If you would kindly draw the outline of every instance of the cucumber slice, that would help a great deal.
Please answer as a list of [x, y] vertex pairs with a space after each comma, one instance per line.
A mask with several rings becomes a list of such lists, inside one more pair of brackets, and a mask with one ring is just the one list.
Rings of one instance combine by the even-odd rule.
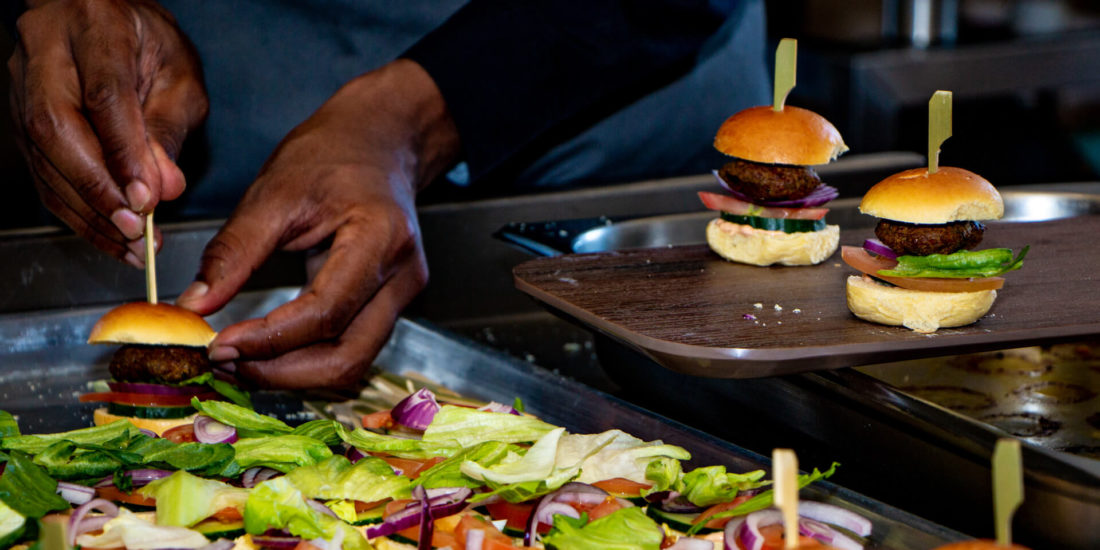
[[736, 215], [721, 211], [720, 218], [726, 221], [763, 230], [778, 231], [788, 233], [811, 232], [823, 230], [827, 225], [824, 219], [814, 220], [779, 218], [770, 218], [755, 216]]
[[205, 536], [212, 541], [223, 538], [232, 540], [245, 534], [243, 521], [226, 522], [222, 522], [215, 519], [207, 519], [191, 527], [192, 530], [197, 531]]
[[385, 505], [381, 505], [358, 513], [354, 525], [358, 526], [376, 524], [382, 522], [385, 509]]
[[148, 419], [172, 419], [183, 418], [196, 413], [196, 409], [190, 406], [173, 407], [145, 406], [140, 406], [112, 403], [108, 403], [107, 409], [108, 413], [118, 416]]
[[[698, 514], [690, 514], [666, 512], [652, 505], [646, 508], [646, 513], [650, 518], [675, 530], [684, 533], [693, 527], [693, 522], [698, 516]], [[716, 531], [713, 529], [703, 528], [698, 531], [700, 533], [706, 533]]]

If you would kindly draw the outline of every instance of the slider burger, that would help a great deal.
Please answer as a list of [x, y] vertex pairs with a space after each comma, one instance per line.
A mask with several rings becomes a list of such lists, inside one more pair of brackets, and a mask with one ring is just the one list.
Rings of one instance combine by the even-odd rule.
[[973, 323], [988, 312], [1005, 280], [998, 276], [1021, 267], [1027, 246], [1014, 260], [1010, 249], [1002, 248], [972, 251], [981, 241], [986, 227], [980, 221], [1001, 218], [1004, 211], [1003, 200], [995, 188], [981, 176], [960, 168], [940, 167], [935, 173], [923, 168], [904, 171], [879, 182], [866, 193], [859, 207], [861, 212], [881, 219], [875, 229], [876, 239], [867, 239], [863, 248], [846, 246], [842, 250], [843, 261], [864, 274], [849, 277], [846, 284], [848, 308], [860, 319], [887, 325], [900, 325], [922, 333], [931, 333], [942, 327], [956, 327]]
[[220, 398], [219, 394], [211, 389], [214, 384], [206, 347], [217, 334], [204, 319], [195, 313], [177, 306], [163, 303], [136, 302], [122, 305], [110, 311], [96, 322], [88, 339], [90, 344], [122, 344], [110, 360], [109, 371], [112, 379], [108, 384], [110, 391], [82, 395], [80, 399], [85, 402], [103, 402], [107, 405], [94, 411], [94, 424], [99, 425], [125, 418], [139, 428], [150, 430], [159, 435], [173, 427], [193, 423], [196, 412], [191, 405], [192, 396], [203, 400]]
[[836, 189], [823, 183], [812, 166], [826, 164], [848, 149], [835, 127], [824, 118], [809, 110], [787, 106], [776, 112], [772, 106], [759, 106], [744, 110], [727, 119], [718, 130], [714, 144], [716, 150], [735, 158], [714, 173], [728, 194], [700, 192], [699, 197], [707, 208], [720, 212], [720, 217], [709, 222], [706, 232], [707, 241], [712, 250], [727, 260], [756, 265], [810, 265], [820, 263], [833, 254], [839, 242], [839, 226], [826, 224], [824, 217], [828, 209], [819, 207], [839, 195]]

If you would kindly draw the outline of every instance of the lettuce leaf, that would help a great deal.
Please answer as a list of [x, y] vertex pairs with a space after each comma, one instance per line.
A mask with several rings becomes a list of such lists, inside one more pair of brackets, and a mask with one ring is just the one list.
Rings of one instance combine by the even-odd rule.
[[674, 490], [682, 492], [683, 486], [681, 478], [683, 474], [680, 460], [669, 458], [659, 458], [649, 462], [646, 467], [645, 477], [647, 482], [651, 483], [651, 488], [642, 490], [641, 494], [643, 497], [656, 492], [670, 490]]
[[10, 454], [4, 471], [0, 478], [0, 500], [25, 517], [37, 519], [52, 511], [70, 509], [70, 504], [57, 494], [57, 481], [53, 479], [40, 467], [36, 465], [23, 452], [15, 451]]
[[27, 519], [21, 514], [8, 506], [0, 499], [0, 547], [7, 548], [11, 546], [23, 537], [26, 529]]
[[344, 535], [342, 548], [346, 550], [370, 550], [370, 545], [359, 531], [347, 523], [316, 511], [307, 504], [303, 495], [285, 476], [269, 480], [258, 485], [250, 492], [245, 508], [244, 523], [247, 532], [254, 535], [261, 534], [270, 529], [285, 529], [293, 535], [309, 540], [320, 538], [331, 541], [340, 530]]
[[677, 446], [664, 444], [660, 441], [645, 442], [620, 430], [611, 430], [600, 435], [612, 437], [609, 442], [584, 458], [581, 464], [581, 472], [576, 481], [587, 483], [619, 477], [642, 483], [647, 481], [646, 472], [650, 462], [659, 459], [689, 460], [692, 456], [684, 449]]
[[474, 479], [499, 484], [509, 484], [545, 480], [554, 474], [559, 442], [565, 432], [564, 428], [555, 428], [536, 441], [525, 454], [510, 452], [495, 465], [485, 467], [473, 461], [465, 461], [460, 468], [462, 473]]
[[337, 446], [343, 442], [339, 434], [339, 422], [334, 420], [320, 419], [307, 422], [296, 427], [292, 430], [291, 434], [296, 435], [300, 435], [313, 438], [323, 442], [329, 446]]
[[443, 405], [423, 434], [423, 440], [427, 442], [453, 441], [463, 448], [489, 441], [498, 441], [506, 443], [534, 442], [557, 427], [530, 416], [521, 416], [485, 411], [450, 405]]
[[517, 453], [523, 451], [519, 447], [501, 442], [490, 441], [465, 449], [451, 457], [421, 472], [414, 484], [423, 486], [427, 488], [450, 487], [462, 487], [477, 488], [486, 484], [461, 473], [461, 467], [464, 462], [471, 461], [483, 467], [488, 467], [496, 464], [510, 452]]
[[198, 411], [220, 422], [237, 428], [239, 435], [246, 438], [264, 435], [290, 434], [294, 429], [276, 418], [260, 414], [250, 409], [231, 403], [216, 401], [200, 401], [196, 398], [192, 398], [191, 403]]
[[33, 462], [44, 468], [51, 477], [62, 480], [69, 480], [93, 478], [102, 478], [122, 468], [123, 464], [109, 453], [97, 450], [86, 450], [78, 449], [76, 445], [67, 441], [57, 441], [38, 454], [33, 457]]
[[157, 523], [163, 525], [189, 527], [207, 518], [225, 508], [235, 508], [243, 511], [249, 494], [248, 489], [238, 488], [219, 481], [197, 477], [184, 471], [177, 471], [171, 475], [154, 481], [139, 490], [141, 494], [155, 498]]
[[657, 523], [643, 513], [640, 507], [627, 507], [592, 522], [587, 522], [587, 514], [577, 519], [560, 516], [555, 516], [553, 529], [542, 539], [549, 550], [659, 550], [664, 537], [663, 531]]
[[0, 440], [11, 437], [20, 435], [20, 431], [17, 423], [13, 415], [6, 411], [0, 410]]
[[179, 383], [178, 386], [189, 385], [206, 385], [235, 404], [248, 409], [253, 409], [249, 393], [228, 382], [216, 379], [212, 372], [208, 372]]
[[242, 439], [232, 444], [235, 454], [233, 461], [241, 470], [256, 466], [266, 466], [285, 473], [297, 467], [310, 466], [331, 456], [332, 452], [324, 442], [305, 436], [288, 434], [276, 436]]
[[322, 500], [333, 500], [342, 499], [372, 502], [391, 498], [396, 499], [409, 498], [411, 489], [411, 481], [406, 477], [395, 474], [392, 468], [382, 459], [371, 457], [364, 458], [353, 464], [346, 457], [335, 455], [321, 461], [314, 465], [296, 468], [287, 473], [286, 478], [307, 497]]
[[76, 538], [78, 546], [86, 548], [149, 548], [153, 540], [154, 544], [164, 548], [197, 549], [208, 545], [209, 541], [201, 533], [177, 526], [156, 525], [146, 520], [124, 508], [120, 508], [119, 514], [104, 525], [102, 535], [83, 534]]
[[765, 475], [764, 470], [757, 470], [741, 474], [727, 473], [724, 465], [697, 468], [685, 474], [682, 480], [683, 488], [681, 492], [686, 499], [698, 506], [704, 507], [719, 503], [733, 500], [740, 491], [752, 489], [770, 483], [770, 481], [762, 481]]
[[[712, 515], [710, 519], [720, 519], [748, 514], [752, 512], [769, 508], [774, 504], [774, 492], [771, 488], [755, 495], [734, 508]], [[822, 472], [815, 468], [810, 474], [799, 474], [797, 485], [799, 489], [803, 488], [816, 481], [827, 478], [834, 474], [839, 463], [834, 462], [828, 470]], [[705, 526], [705, 522], [700, 522], [689, 529], [687, 534], [692, 535]]]
[[124, 439], [134, 434], [141, 433], [127, 420], [118, 420], [108, 424], [53, 434], [21, 435], [4, 438], [0, 444], [0, 448], [7, 450], [15, 450], [34, 455], [43, 451], [52, 444], [58, 441], [68, 441], [78, 445], [88, 445], [101, 444], [122, 438]]
[[423, 441], [419, 439], [403, 438], [379, 434], [360, 428], [350, 432], [342, 428], [337, 431], [344, 441], [364, 452], [379, 452], [403, 458], [420, 459], [426, 459], [438, 456], [451, 457], [463, 449], [457, 442], [449, 440], [437, 441]]

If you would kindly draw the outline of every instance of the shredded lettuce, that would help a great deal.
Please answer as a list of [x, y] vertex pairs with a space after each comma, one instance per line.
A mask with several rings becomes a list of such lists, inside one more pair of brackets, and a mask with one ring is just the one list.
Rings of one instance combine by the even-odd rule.
[[311, 466], [299, 467], [288, 472], [286, 478], [307, 497], [322, 500], [346, 499], [372, 502], [391, 498], [395, 499], [410, 498], [411, 482], [407, 477], [397, 475], [389, 465], [381, 459], [372, 457], [364, 458], [353, 464], [346, 457], [334, 455]]
[[286, 435], [241, 439], [231, 445], [235, 451], [234, 463], [242, 470], [255, 466], [266, 466], [285, 473], [299, 466], [310, 466], [332, 455], [331, 449], [323, 442], [306, 436], [286, 434]]
[[263, 435], [277, 435], [290, 433], [294, 430], [285, 423], [275, 418], [258, 413], [250, 409], [231, 403], [216, 401], [200, 401], [196, 398], [192, 398], [191, 405], [200, 412], [222, 423], [235, 427], [241, 437], [255, 437]]
[[138, 491], [142, 494], [152, 497], [156, 500], [157, 523], [163, 525], [190, 527], [225, 508], [235, 508], [243, 511], [249, 493], [247, 489], [235, 487], [219, 481], [197, 477], [184, 471], [177, 471], [171, 475], [152, 482]]
[[763, 479], [765, 475], [764, 470], [757, 470], [741, 474], [726, 473], [724, 465], [697, 468], [685, 474], [682, 480], [683, 487], [681, 491], [684, 497], [695, 505], [704, 507], [723, 502], [731, 501], [742, 491], [756, 488], [771, 482]]
[[450, 405], [443, 405], [423, 434], [423, 441], [430, 442], [455, 441], [461, 447], [468, 447], [488, 441], [498, 441], [506, 443], [534, 442], [557, 427], [530, 416], [521, 416], [485, 411]]
[[3, 473], [0, 477], [0, 500], [25, 517], [37, 519], [52, 511], [70, 509], [70, 504], [57, 494], [57, 481], [53, 479], [40, 467], [35, 464], [24, 453], [16, 451], [11, 453]]
[[316, 511], [307, 504], [301, 491], [292, 484], [290, 480], [284, 476], [261, 483], [250, 492], [244, 512], [244, 524], [247, 532], [254, 535], [263, 533], [270, 529], [285, 529], [293, 535], [309, 540], [321, 538], [331, 541], [340, 531], [344, 534], [342, 548], [346, 550], [370, 550], [370, 545], [359, 531], [347, 523]]
[[343, 429], [338, 430], [339, 435], [347, 443], [365, 452], [380, 452], [403, 458], [420, 459], [426, 459], [438, 456], [451, 457], [463, 449], [457, 442], [451, 440], [427, 441], [383, 435], [359, 428], [351, 432]]
[[637, 507], [627, 507], [601, 518], [588, 523], [586, 514], [576, 519], [559, 515], [554, 517], [554, 527], [542, 540], [549, 550], [659, 550], [664, 537], [661, 527]]

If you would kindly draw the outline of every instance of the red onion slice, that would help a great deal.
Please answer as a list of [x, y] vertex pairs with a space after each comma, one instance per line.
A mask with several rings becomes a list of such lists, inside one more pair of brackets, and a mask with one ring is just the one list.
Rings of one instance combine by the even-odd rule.
[[723, 535], [723, 546], [724, 550], [741, 550], [737, 543], [739, 536], [740, 527], [744, 522], [744, 516], [739, 516], [730, 519], [725, 525]]
[[320, 513], [328, 516], [333, 518], [340, 519], [338, 515], [332, 510], [319, 501], [312, 499], [307, 499], [306, 501], [309, 506]]
[[248, 469], [243, 472], [241, 482], [242, 486], [249, 489], [253, 488], [257, 485], [282, 473], [271, 468], [257, 466]]
[[[118, 515], [119, 511], [118, 506], [107, 500], [97, 498], [77, 507], [72, 513], [69, 519], [67, 533], [67, 539], [69, 546], [74, 546], [76, 538], [82, 534], [100, 529], [110, 519]], [[92, 510], [102, 512], [105, 516], [84, 519], [86, 515]]]
[[285, 536], [256, 535], [251, 537], [255, 547], [278, 550], [293, 550], [301, 541], [301, 537]]
[[422, 485], [418, 485], [413, 489], [412, 494], [420, 505], [420, 520], [418, 540], [418, 550], [432, 550], [431, 542], [434, 528], [434, 520], [428, 494]]
[[845, 529], [861, 537], [866, 537], [870, 535], [873, 527], [870, 520], [857, 513], [835, 505], [814, 501], [800, 501], [799, 506], [799, 512], [800, 516]]
[[59, 481], [57, 485], [57, 491], [60, 496], [70, 503], [78, 506], [90, 502], [95, 496], [95, 488], [62, 481]]
[[892, 260], [897, 259], [897, 254], [889, 247], [877, 239], [866, 239], [863, 244], [863, 248], [869, 252]]
[[594, 486], [578, 482], [571, 482], [564, 485], [556, 491], [543, 496], [537, 502], [528, 522], [524, 537], [524, 546], [533, 546], [537, 531], [540, 524], [550, 524], [541, 519], [544, 515], [541, 510], [556, 503], [568, 504], [572, 503], [596, 505], [602, 502], [609, 496], [607, 492]]
[[426, 388], [422, 388], [397, 403], [391, 411], [391, 415], [395, 422], [407, 427], [418, 430], [425, 430], [434, 418], [435, 414], [441, 409], [432, 392]]
[[[426, 491], [427, 501], [432, 517], [446, 517], [457, 513], [464, 509], [467, 501], [473, 493], [472, 489], [461, 487], [456, 488], [442, 488], [430, 489]], [[419, 524], [420, 522], [422, 504], [418, 501], [413, 501], [400, 510], [388, 517], [380, 524], [369, 527], [366, 532], [368, 539], [382, 536], [386, 536]]]
[[493, 401], [479, 408], [476, 410], [490, 412], [505, 413], [519, 416], [523, 415], [512, 406]]
[[[135, 469], [124, 473], [130, 477], [134, 487], [142, 487], [155, 480], [171, 475], [172, 471], [157, 469]], [[94, 487], [106, 487], [111, 486], [115, 483], [113, 476], [108, 476], [95, 484]]]
[[739, 200], [762, 206], [785, 208], [799, 208], [819, 206], [839, 197], [839, 192], [836, 188], [826, 184], [822, 184], [817, 187], [808, 195], [799, 199], [792, 199], [769, 201], [761, 201], [755, 200], [734, 189], [721, 175], [716, 169], [711, 171], [724, 189]]
[[551, 503], [539, 507], [535, 520], [538, 524], [553, 525], [553, 517], [556, 515], [564, 515], [571, 518], [580, 518], [580, 513], [574, 507], [563, 502], [549, 502]]
[[195, 419], [193, 424], [195, 437], [198, 442], [210, 444], [217, 443], [233, 443], [238, 441], [237, 429], [222, 423], [208, 416], [200, 414]]
[[[782, 512], [773, 509], [750, 512], [734, 530], [735, 535], [734, 540], [740, 543], [745, 550], [760, 550], [765, 540], [759, 531], [761, 527], [783, 523]], [[823, 521], [805, 517], [799, 517], [799, 531], [801, 535], [810, 537], [840, 550], [863, 550], [863, 544], [837, 531]], [[844, 522], [856, 528], [866, 536], [870, 534], [870, 522], [854, 513], [835, 506], [809, 501], [799, 503], [800, 514], [807, 515], [804, 510], [805, 505], [809, 504], [813, 514], [824, 514]], [[731, 530], [728, 524], [726, 529], [727, 537]], [[839, 509], [844, 513], [839, 513], [831, 509]], [[817, 504], [826, 507], [818, 509]], [[860, 519], [855, 521], [852, 516]]]
[[199, 549], [200, 550], [232, 550], [236, 543], [232, 540], [222, 538], [215, 541], [210, 544]]
[[715, 544], [709, 540], [689, 537], [681, 537], [671, 546], [664, 550], [713, 550]]
[[107, 385], [112, 391], [122, 393], [135, 393], [157, 395], [169, 395], [192, 396], [211, 391], [207, 386], [174, 386], [155, 384], [110, 381]]

